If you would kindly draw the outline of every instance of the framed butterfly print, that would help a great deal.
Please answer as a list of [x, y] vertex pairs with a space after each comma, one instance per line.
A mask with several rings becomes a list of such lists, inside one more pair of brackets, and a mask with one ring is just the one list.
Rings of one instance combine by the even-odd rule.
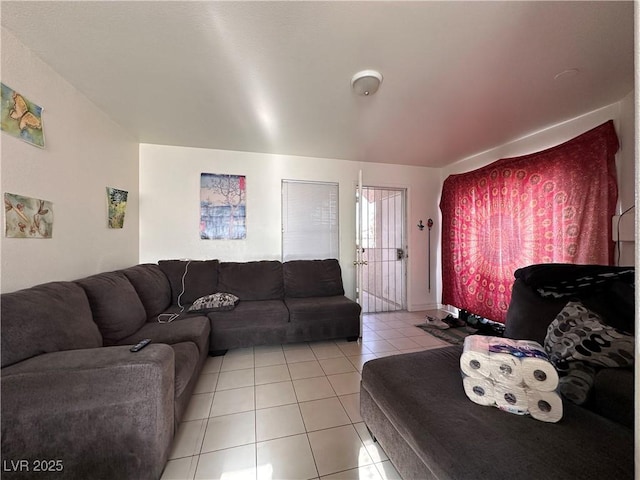
[[1, 94], [1, 129], [11, 135], [21, 139], [26, 142], [41, 148], [45, 146], [42, 118], [42, 112], [43, 108], [33, 103], [20, 94], [4, 84], [0, 82]]
[[51, 202], [15, 194], [9, 193], [4, 193], [5, 209], [5, 236], [11, 238], [51, 238], [53, 227], [53, 206]]

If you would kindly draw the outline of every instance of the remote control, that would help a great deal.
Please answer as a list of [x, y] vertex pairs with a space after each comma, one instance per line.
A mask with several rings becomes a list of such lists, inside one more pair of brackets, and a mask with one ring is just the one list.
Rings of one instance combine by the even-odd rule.
[[132, 352], [136, 352], [140, 350], [146, 346], [150, 343], [151, 343], [151, 339], [143, 339], [137, 344], [132, 347], [131, 347], [130, 351]]

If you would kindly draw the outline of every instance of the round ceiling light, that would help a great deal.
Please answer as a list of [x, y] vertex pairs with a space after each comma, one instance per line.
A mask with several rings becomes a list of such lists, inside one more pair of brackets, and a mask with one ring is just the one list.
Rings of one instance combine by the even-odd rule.
[[351, 87], [356, 94], [364, 96], [369, 96], [374, 94], [378, 89], [383, 79], [382, 75], [378, 72], [374, 70], [366, 70], [356, 73], [351, 80]]

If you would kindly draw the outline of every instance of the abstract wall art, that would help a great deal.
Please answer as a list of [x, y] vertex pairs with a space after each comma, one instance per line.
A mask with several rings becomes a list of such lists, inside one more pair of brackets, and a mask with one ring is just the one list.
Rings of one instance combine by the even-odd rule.
[[52, 202], [10, 193], [4, 193], [5, 209], [5, 236], [11, 238], [51, 238], [53, 227], [53, 206]]
[[246, 177], [239, 175], [231, 175], [202, 173], [200, 187], [200, 239], [246, 239]]
[[123, 228], [127, 202], [128, 193], [127, 191], [109, 187], [106, 187], [107, 194], [108, 214], [108, 228], [119, 229]]
[[33, 103], [20, 94], [4, 84], [0, 83], [1, 100], [0, 121], [0, 128], [9, 134], [38, 147], [43, 148], [45, 144], [42, 120], [42, 107]]

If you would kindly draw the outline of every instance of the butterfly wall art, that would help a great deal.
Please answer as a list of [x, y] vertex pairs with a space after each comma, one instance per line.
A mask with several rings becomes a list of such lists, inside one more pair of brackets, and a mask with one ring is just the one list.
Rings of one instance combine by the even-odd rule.
[[15, 238], [51, 238], [53, 227], [53, 206], [51, 202], [15, 194], [4, 193], [5, 209], [5, 233], [6, 237]]
[[44, 149], [44, 135], [42, 119], [42, 112], [43, 108], [31, 102], [22, 95], [12, 89], [4, 84], [0, 82], [1, 96], [1, 129], [11, 135], [21, 139], [28, 143]]

